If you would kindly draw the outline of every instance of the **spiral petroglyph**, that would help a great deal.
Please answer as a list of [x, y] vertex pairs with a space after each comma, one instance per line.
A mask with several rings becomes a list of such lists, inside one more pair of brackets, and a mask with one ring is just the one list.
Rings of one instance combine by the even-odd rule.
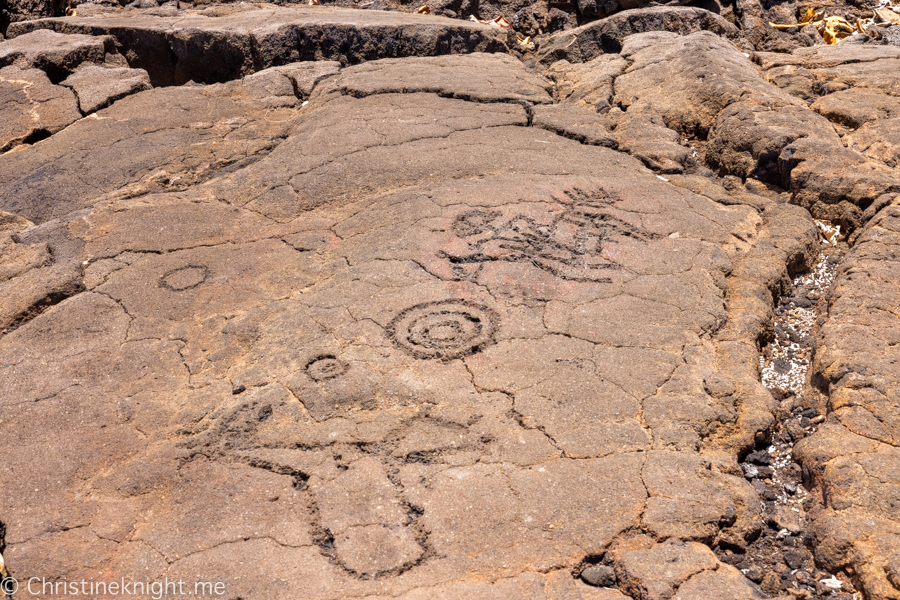
[[492, 342], [498, 316], [492, 310], [484, 306], [462, 300], [447, 300], [438, 302], [430, 302], [416, 305], [401, 312], [389, 325], [389, 335], [398, 346], [416, 357], [425, 359], [430, 358], [451, 359], [469, 355]]

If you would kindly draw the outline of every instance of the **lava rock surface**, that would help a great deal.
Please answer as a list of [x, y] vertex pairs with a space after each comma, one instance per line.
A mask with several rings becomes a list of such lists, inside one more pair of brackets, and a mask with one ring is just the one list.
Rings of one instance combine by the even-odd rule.
[[[124, 579], [223, 582], [228, 597], [249, 599], [432, 598], [639, 599], [900, 598], [898, 334], [900, 214], [900, 48], [869, 38], [819, 46], [807, 33], [769, 30], [762, 22], [790, 10], [743, 0], [732, 6], [578, 2], [572, 6], [448, 3], [416, 15], [410, 5], [336, 6], [88, 4], [63, 18], [64, 6], [7, 4], [7, 38], [0, 43], [0, 550], [10, 577], [56, 581]], [[470, 11], [515, 13], [511, 29], [456, 19]]]

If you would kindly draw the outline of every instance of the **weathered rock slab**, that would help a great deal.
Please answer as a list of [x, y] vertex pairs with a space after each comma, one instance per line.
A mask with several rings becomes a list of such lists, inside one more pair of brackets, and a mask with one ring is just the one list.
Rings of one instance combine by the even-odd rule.
[[60, 85], [72, 89], [77, 96], [81, 112], [86, 115], [95, 112], [124, 97], [151, 88], [148, 74], [143, 69], [117, 68], [110, 68], [91, 65], [80, 69], [61, 82]]
[[559, 104], [558, 105], [540, 106], [534, 108], [532, 126], [542, 128], [579, 141], [584, 144], [604, 146], [615, 150], [618, 146], [618, 142], [609, 130], [611, 124], [609, 120], [591, 110], [578, 106]]
[[338, 93], [360, 98], [377, 94], [402, 93], [433, 93], [442, 96], [477, 102], [511, 102], [539, 104], [548, 104], [552, 102], [549, 83], [522, 69], [520, 61], [510, 55], [474, 53], [467, 56], [464, 62], [453, 56], [425, 57], [415, 57], [404, 59], [388, 59], [356, 65], [345, 70], [340, 78], [323, 87], [322, 93]]
[[729, 41], [709, 32], [704, 31], [684, 36], [651, 34], [636, 35], [628, 39], [621, 54], [631, 61], [625, 73], [616, 79], [615, 102], [629, 111], [661, 115], [667, 126], [682, 133], [705, 137], [720, 112], [727, 106], [739, 100], [770, 106], [784, 106], [801, 105], [801, 102], [771, 85], [761, 77], [752, 63]]
[[4, 152], [24, 143], [31, 143], [55, 133], [81, 118], [76, 99], [71, 90], [64, 87], [53, 85], [44, 72], [37, 69], [22, 69], [13, 66], [0, 69], [0, 141], [0, 152]]
[[566, 60], [572, 63], [588, 62], [605, 53], [617, 53], [621, 51], [624, 39], [630, 35], [649, 32], [664, 31], [682, 35], [708, 30], [715, 34], [727, 37], [735, 37], [738, 29], [722, 17], [701, 8], [681, 6], [657, 6], [647, 8], [626, 10], [571, 30], [555, 33], [539, 50], [537, 61], [548, 66], [558, 60]]
[[[8, 565], [19, 576], [43, 567], [53, 577], [150, 570], [181, 579], [220, 577], [240, 597], [291, 598], [493, 596], [622, 600], [622, 592], [590, 587], [572, 575], [578, 565], [632, 539], [639, 528], [673, 540], [651, 557], [676, 547], [694, 567], [668, 577], [666, 591], [703, 589], [732, 574], [700, 542], [747, 535], [755, 513], [732, 463], [717, 450], [765, 427], [746, 391], [759, 384], [751, 370], [718, 377], [719, 331], [743, 305], [725, 295], [735, 273], [763, 287], [785, 269], [787, 249], [763, 275], [748, 264], [764, 222], [754, 207], [722, 204], [660, 179], [637, 159], [600, 145], [604, 117], [577, 104], [553, 105], [548, 81], [503, 55], [413, 59], [407, 72], [395, 58], [349, 67], [281, 65], [226, 84], [149, 89], [117, 101], [44, 141], [0, 157], [4, 206], [38, 224], [11, 217], [4, 286], [26, 290], [27, 278], [67, 272], [75, 285], [33, 311], [19, 310], [0, 342], [3, 455], [27, 445], [47, 459], [1, 471]], [[633, 585], [655, 587], [647, 569], [628, 562]], [[235, 562], [256, 565], [235, 578], [226, 572]], [[51, 435], [69, 421], [73, 436]], [[45, 434], [28, 435], [41, 422]]]
[[844, 137], [850, 147], [870, 159], [881, 162], [891, 168], [900, 168], [900, 118], [882, 118], [875, 122], [867, 123], [854, 132]]
[[[88, 115], [50, 130], [22, 120], [40, 105], [11, 101], [10, 150], [0, 160], [0, 253], [0, 455], [0, 516], [6, 564], [16, 577], [101, 578], [111, 574], [225, 581], [229, 594], [240, 598], [506, 598], [543, 600], [760, 599], [766, 594], [734, 567], [768, 524], [799, 533], [810, 524], [820, 565], [855, 572], [866, 594], [893, 599], [897, 587], [896, 446], [893, 273], [897, 147], [891, 51], [818, 49], [752, 59], [730, 40], [736, 29], [706, 10], [673, 6], [626, 12], [553, 37], [534, 57], [509, 31], [431, 16], [313, 8], [239, 6], [113, 10], [94, 18], [47, 19], [13, 26], [14, 40], [102, 37], [105, 57], [75, 60], [59, 87], [41, 69], [2, 68], [14, 100], [33, 88]], [[821, 216], [841, 209], [858, 232], [816, 349], [814, 384], [828, 397], [829, 419], [796, 450], [827, 506], [803, 516], [763, 512], [758, 481], [750, 483], [735, 458], [767, 442], [779, 407], [759, 379], [759, 344], [771, 330], [774, 300], [795, 273], [813, 265], [818, 239], [810, 213]], [[747, 573], [769, 593], [787, 583]], [[114, 68], [114, 49], [132, 66]]]
[[45, 71], [52, 81], [59, 82], [84, 62], [103, 63], [108, 49], [113, 49], [110, 37], [79, 34], [65, 35], [48, 30], [37, 30], [30, 33], [0, 43], [0, 67], [14, 65], [24, 69], [36, 68]]
[[[292, 120], [297, 117], [299, 103], [291, 79], [282, 73], [272, 72], [247, 80], [208, 87], [187, 87], [151, 90], [124, 98], [99, 115], [83, 119], [41, 144], [0, 156], [0, 186], [3, 190], [3, 206], [8, 210], [30, 215], [36, 222], [63, 216], [71, 211], [90, 206], [105, 195], [132, 185], [133, 189], [165, 190], [210, 177], [213, 173], [273, 147], [285, 135]], [[75, 97], [70, 89], [47, 84], [52, 92], [62, 95], [72, 116], [63, 121], [66, 125], [74, 121]], [[45, 77], [41, 71], [35, 71], [37, 77]]]
[[893, 118], [900, 117], [900, 98], [865, 89], [853, 88], [847, 90], [835, 92], [818, 98], [811, 106], [812, 109], [832, 121], [853, 129], [859, 128], [866, 123], [878, 119]]
[[61, 33], [111, 35], [130, 66], [147, 70], [155, 87], [189, 82], [212, 83], [228, 81], [269, 67], [310, 60], [337, 60], [344, 64], [394, 57], [428, 56], [472, 52], [506, 52], [511, 41], [506, 30], [474, 23], [413, 14], [320, 7], [300, 7], [265, 9], [235, 6], [209, 17], [201, 12], [169, 17], [146, 15], [81, 18], [45, 19], [12, 24], [8, 31], [12, 38], [37, 29], [48, 29]]
[[820, 333], [813, 368], [832, 409], [825, 427], [797, 445], [798, 455], [824, 493], [825, 508], [814, 521], [817, 560], [834, 569], [839, 564], [852, 564], [865, 590], [874, 597], [900, 598], [900, 590], [892, 561], [900, 550], [900, 525], [896, 519], [900, 486], [897, 445], [900, 440], [900, 413], [897, 392], [897, 358], [893, 348], [900, 334], [900, 323], [893, 309], [899, 294], [896, 277], [900, 262], [897, 250], [900, 239], [900, 209], [895, 200], [882, 208], [858, 237], [840, 272], [827, 320]]

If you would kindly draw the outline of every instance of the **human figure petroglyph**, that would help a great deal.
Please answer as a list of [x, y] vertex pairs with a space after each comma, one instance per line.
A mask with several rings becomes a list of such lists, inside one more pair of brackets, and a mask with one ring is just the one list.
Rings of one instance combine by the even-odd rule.
[[452, 225], [453, 233], [468, 244], [468, 252], [442, 251], [440, 256], [449, 260], [454, 273], [461, 279], [476, 278], [484, 263], [495, 261], [527, 262], [562, 279], [581, 282], [610, 283], [608, 271], [623, 268], [602, 251], [618, 237], [630, 237], [648, 241], [652, 236], [609, 212], [611, 201], [602, 194], [591, 196], [575, 190], [567, 192], [569, 205], [545, 222], [534, 216], [519, 214], [509, 217], [501, 211], [477, 209], [466, 211], [457, 216]]

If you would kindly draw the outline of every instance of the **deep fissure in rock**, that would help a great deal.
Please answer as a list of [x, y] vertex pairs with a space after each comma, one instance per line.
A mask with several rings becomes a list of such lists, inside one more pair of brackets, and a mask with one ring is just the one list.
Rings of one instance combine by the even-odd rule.
[[827, 310], [827, 298], [847, 245], [838, 239], [839, 228], [819, 222], [821, 247], [817, 262], [811, 270], [794, 276], [790, 288], [779, 297], [775, 310], [774, 337], [763, 348], [759, 358], [763, 383], [778, 403], [776, 424], [773, 432], [742, 459], [741, 468], [759, 496], [766, 525], [760, 534], [746, 549], [717, 547], [716, 551], [721, 561], [734, 565], [769, 594], [795, 593], [810, 598], [851, 600], [859, 597], [845, 573], [828, 573], [815, 565], [808, 515], [820, 508], [820, 501], [811, 491], [812, 485], [809, 476], [793, 457], [794, 444], [815, 431], [825, 418], [809, 393], [809, 370], [815, 349], [815, 336]]

